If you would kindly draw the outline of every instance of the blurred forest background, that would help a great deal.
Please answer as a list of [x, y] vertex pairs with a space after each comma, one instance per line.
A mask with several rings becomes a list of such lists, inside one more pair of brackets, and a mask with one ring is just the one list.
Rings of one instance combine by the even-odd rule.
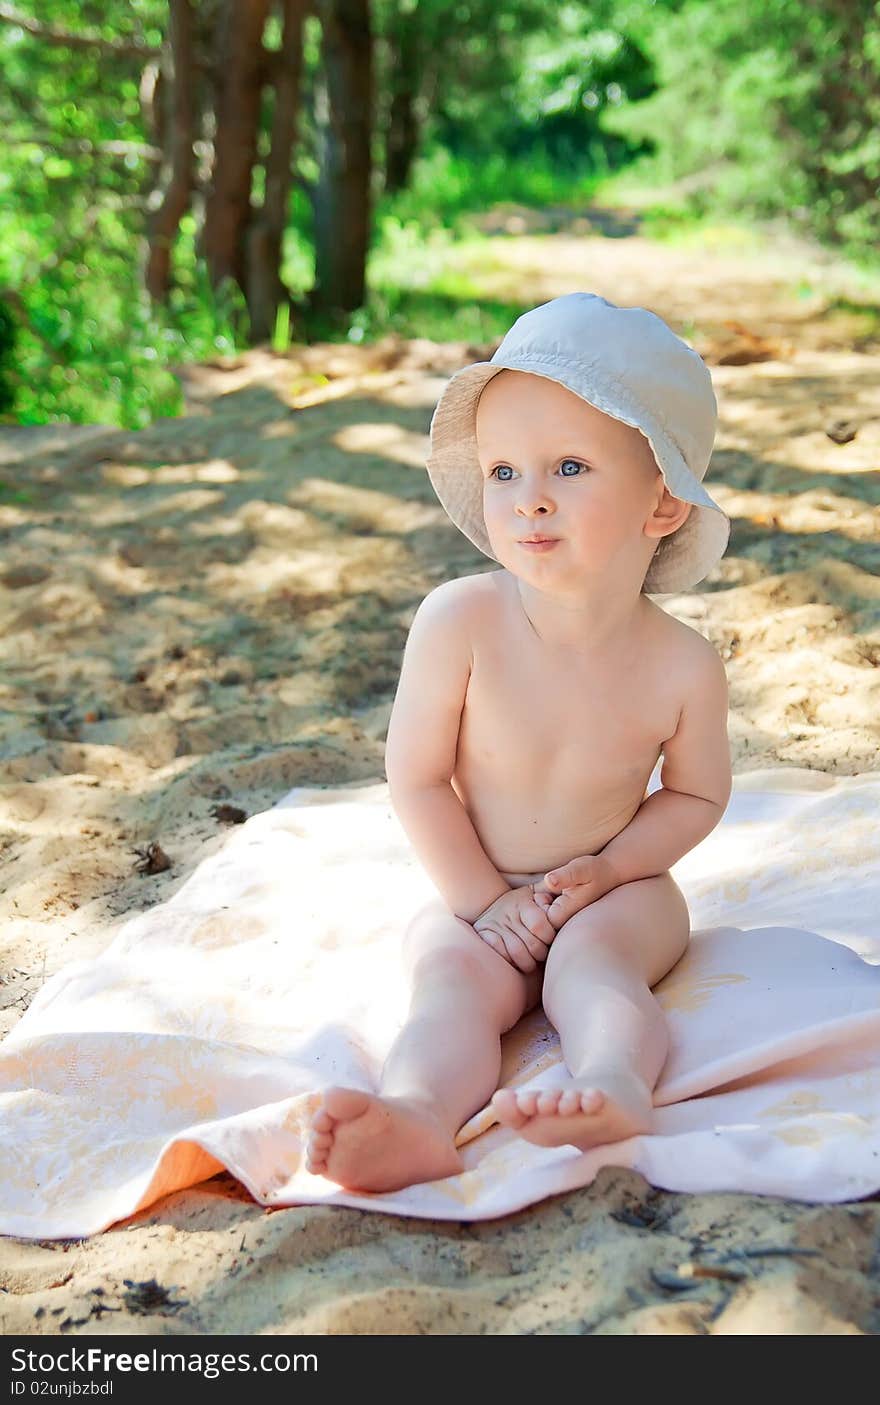
[[265, 344], [278, 351], [317, 338], [364, 343], [387, 334], [484, 341], [505, 332], [511, 318], [444, 258], [451, 246], [473, 241], [476, 268], [482, 236], [476, 215], [500, 204], [585, 210], [592, 202], [637, 201], [645, 231], [669, 240], [705, 222], [783, 221], [858, 264], [875, 269], [880, 187], [880, 5], [873, 0], [595, 0], [554, 5], [535, 0], [46, 0], [40, 4], [0, 2], [0, 206], [0, 422], [92, 421], [134, 429], [183, 409], [172, 367]]

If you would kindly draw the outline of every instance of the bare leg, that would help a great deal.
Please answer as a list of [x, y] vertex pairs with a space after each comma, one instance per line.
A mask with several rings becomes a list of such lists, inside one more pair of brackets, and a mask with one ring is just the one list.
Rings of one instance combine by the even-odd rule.
[[378, 1096], [346, 1088], [328, 1088], [314, 1117], [307, 1152], [307, 1168], [347, 1188], [379, 1192], [453, 1175], [463, 1169], [453, 1138], [470, 1115], [484, 1105], [497, 1085], [500, 1063], [500, 1038], [538, 998], [540, 971], [525, 977], [484, 943], [470, 926], [437, 901], [419, 912], [411, 923], [405, 938], [405, 957], [411, 978], [412, 996], [408, 1017], [385, 1062]]
[[622, 1140], [651, 1128], [652, 1095], [668, 1051], [668, 1034], [665, 1016], [650, 991], [685, 951], [690, 931], [686, 901], [669, 873], [623, 885], [566, 921], [557, 935], [546, 962], [543, 998], [545, 1012], [560, 1034], [563, 1055], [574, 1085], [562, 1090], [496, 1093], [492, 1104], [501, 1122], [540, 1145], [572, 1144], [583, 1150], [596, 1145]]

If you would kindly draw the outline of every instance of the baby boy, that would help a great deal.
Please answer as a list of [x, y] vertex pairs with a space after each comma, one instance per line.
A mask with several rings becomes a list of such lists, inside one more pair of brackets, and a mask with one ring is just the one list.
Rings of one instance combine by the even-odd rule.
[[[387, 737], [386, 769], [392, 806], [439, 896], [414, 915], [403, 940], [412, 1004], [386, 1061], [377, 1094], [337, 1086], [325, 1090], [310, 1132], [306, 1166], [347, 1189], [380, 1192], [461, 1172], [455, 1133], [489, 1099], [499, 1121], [530, 1142], [586, 1148], [651, 1130], [652, 1094], [669, 1048], [665, 1018], [651, 990], [685, 952], [691, 931], [686, 901], [668, 869], [715, 828], [727, 805], [731, 785], [725, 672], [713, 646], [649, 597], [692, 587], [717, 563], [727, 545], [729, 521], [701, 484], [711, 455], [717, 415], [710, 375], [701, 358], [652, 313], [573, 292], [520, 316], [490, 361], [468, 366], [449, 381], [432, 419], [429, 475], [441, 503], [460, 530], [502, 568], [446, 582], [426, 595], [412, 621]], [[558, 1034], [570, 1080], [562, 1090], [498, 1090], [501, 1036], [539, 1001]], [[647, 794], [648, 781], [661, 754], [660, 788]]]

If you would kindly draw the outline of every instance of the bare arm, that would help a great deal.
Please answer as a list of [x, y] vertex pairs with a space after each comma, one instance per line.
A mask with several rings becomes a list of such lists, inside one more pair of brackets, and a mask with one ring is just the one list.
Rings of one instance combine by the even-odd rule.
[[660, 778], [663, 787], [649, 796], [628, 825], [600, 852], [608, 863], [616, 885], [665, 872], [715, 828], [726, 808], [731, 792], [731, 768], [727, 730], [728, 692], [724, 667], [714, 648], [704, 640], [692, 657], [685, 678], [685, 696], [674, 735], [665, 743]]
[[511, 888], [485, 854], [469, 816], [451, 785], [447, 782], [432, 787], [406, 788], [392, 793], [392, 806], [423, 866], [453, 913], [471, 923], [498, 897]]
[[450, 581], [434, 589], [421, 603], [411, 624], [386, 740], [385, 763], [392, 806], [420, 862], [451, 910], [470, 923], [510, 886], [488, 858], [464, 806], [451, 785], [462, 713], [471, 667], [471, 599], [466, 581]]

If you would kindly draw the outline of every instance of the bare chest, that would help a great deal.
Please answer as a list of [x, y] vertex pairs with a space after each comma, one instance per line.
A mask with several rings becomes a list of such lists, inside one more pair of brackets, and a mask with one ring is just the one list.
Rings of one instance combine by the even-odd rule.
[[530, 637], [517, 610], [509, 610], [501, 599], [497, 610], [486, 611], [474, 641], [472, 670], [460, 724], [454, 782], [490, 857], [501, 869], [528, 870], [563, 862], [575, 852], [596, 852], [631, 819], [641, 803], [663, 745], [675, 729], [677, 714], [674, 690], [659, 649], [634, 644], [595, 658], [547, 649], [541, 640]]
[[477, 650], [462, 717], [459, 746], [461, 758], [486, 777], [563, 793], [572, 789], [582, 796], [585, 786], [595, 794], [617, 789], [624, 778], [640, 779], [653, 768], [665, 738], [670, 735], [670, 713], [649, 668], [630, 665], [624, 674], [613, 666], [549, 657], [539, 648], [511, 647], [501, 635]]

